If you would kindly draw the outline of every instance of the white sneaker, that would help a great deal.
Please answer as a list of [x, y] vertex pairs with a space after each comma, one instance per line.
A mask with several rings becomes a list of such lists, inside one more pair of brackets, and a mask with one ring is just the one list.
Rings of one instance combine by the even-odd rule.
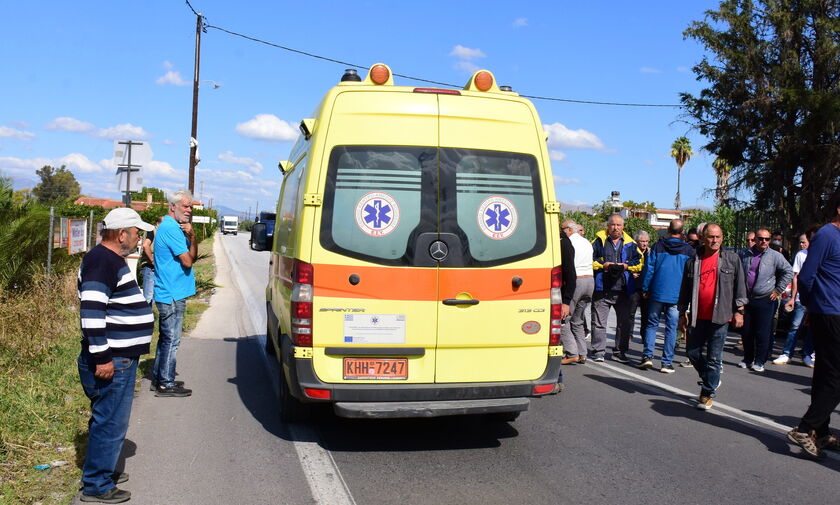
[[805, 366], [810, 368], [814, 368], [814, 364], [815, 358], [811, 356], [805, 356], [803, 360]]
[[740, 368], [745, 369], [750, 368], [749, 364], [744, 361], [741, 361], [738, 365]]
[[790, 360], [789, 356], [785, 354], [781, 354], [779, 357], [772, 362], [775, 365], [787, 365]]
[[755, 364], [755, 362], [752, 366], [752, 371], [755, 372], [763, 372], [766, 370], [765, 369], [764, 365]]

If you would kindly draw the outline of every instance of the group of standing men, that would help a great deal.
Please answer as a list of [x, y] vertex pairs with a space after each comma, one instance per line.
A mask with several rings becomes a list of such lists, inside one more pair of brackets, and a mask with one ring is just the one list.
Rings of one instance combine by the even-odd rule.
[[[159, 335], [151, 386], [158, 397], [185, 397], [192, 393], [176, 380], [176, 354], [179, 346], [187, 298], [195, 293], [195, 281], [192, 266], [197, 258], [197, 242], [191, 225], [192, 195], [187, 191], [179, 191], [170, 196], [168, 212], [161, 220], [156, 233], [154, 226], [143, 221], [137, 212], [129, 208], [117, 208], [108, 213], [103, 221], [102, 241], [84, 256], [78, 275], [78, 291], [80, 300], [81, 352], [77, 361], [80, 379], [91, 408], [87, 449], [82, 471], [82, 492], [79, 500], [84, 502], [121, 503], [130, 499], [131, 493], [115, 486], [128, 480], [128, 475], [115, 470], [128, 427], [139, 357], [149, 353], [154, 320], [151, 304], [153, 299], [159, 314]], [[140, 231], [154, 233], [153, 252], [148, 259], [150, 268], [143, 268], [147, 275], [151, 273], [155, 280], [146, 279], [143, 293], [125, 260], [141, 243]]]
[[[838, 205], [835, 218], [814, 234], [807, 257], [802, 253], [793, 269], [778, 247], [770, 248], [772, 238], [769, 230], [761, 227], [752, 233], [753, 243], [739, 253], [723, 249], [723, 230], [718, 224], [710, 223], [699, 228], [695, 245], [683, 239], [683, 222], [677, 218], [670, 223], [666, 236], [649, 248], [646, 234], [637, 234], [637, 243], [623, 229], [623, 218], [617, 214], [610, 215], [606, 227], [591, 244], [577, 233], [582, 228], [573, 221], [565, 221], [561, 226], [574, 247], [576, 288], [570, 303], [570, 324], [563, 330], [564, 364], [585, 363], [588, 355], [596, 362], [604, 361], [606, 345], [606, 325], [610, 307], [616, 311], [616, 337], [612, 360], [625, 363], [637, 305], [642, 307], [642, 335], [644, 347], [638, 368], [652, 368], [657, 329], [664, 312], [665, 330], [660, 372], [672, 373], [677, 331], [686, 332], [686, 351], [690, 363], [700, 375], [700, 393], [697, 399], [697, 409], [710, 409], [720, 383], [723, 347], [730, 325], [741, 329], [744, 357], [739, 367], [761, 373], [772, 352], [774, 316], [783, 294], [796, 273], [795, 287], [810, 318], [811, 335], [819, 360], [815, 363], [806, 348], [806, 364], [815, 366], [810, 406], [799, 425], [788, 434], [788, 438], [814, 457], [821, 457], [824, 449], [840, 450], [840, 440], [829, 432], [828, 424], [831, 413], [840, 402], [840, 209]], [[584, 329], [586, 305], [592, 304], [591, 350], [587, 351]], [[796, 328], [792, 328], [793, 339], [789, 338], [778, 364], [786, 363], [795, 341]]]

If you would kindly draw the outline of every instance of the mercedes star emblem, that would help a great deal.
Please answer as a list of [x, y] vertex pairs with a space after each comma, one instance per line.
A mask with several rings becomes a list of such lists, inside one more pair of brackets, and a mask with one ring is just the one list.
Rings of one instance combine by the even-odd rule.
[[443, 241], [437, 240], [432, 242], [429, 249], [430, 254], [432, 258], [439, 262], [446, 258], [448, 254], [448, 246]]

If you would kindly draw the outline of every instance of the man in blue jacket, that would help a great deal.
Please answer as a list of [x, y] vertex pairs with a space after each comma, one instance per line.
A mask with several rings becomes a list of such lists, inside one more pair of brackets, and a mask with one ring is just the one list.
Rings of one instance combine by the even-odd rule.
[[688, 259], [696, 255], [693, 247], [681, 239], [684, 228], [682, 219], [674, 219], [669, 223], [668, 236], [660, 239], [652, 248], [644, 270], [642, 286], [643, 297], [649, 298], [647, 325], [643, 331], [644, 348], [639, 367], [645, 369], [652, 367], [656, 336], [659, 325], [661, 313], [665, 311], [665, 330], [660, 372], [674, 374], [673, 362], [679, 316], [677, 309], [684, 267]]
[[624, 232], [624, 220], [620, 214], [613, 214], [608, 218], [606, 230], [599, 231], [593, 243], [593, 269], [595, 273], [595, 285], [592, 301], [592, 334], [591, 341], [593, 362], [603, 362], [606, 348], [606, 327], [611, 306], [616, 311], [616, 342], [613, 352], [613, 359], [623, 363], [629, 362], [626, 355], [629, 345], [633, 323], [630, 317], [631, 296], [635, 291], [635, 283], [632, 277], [632, 272], [640, 272], [642, 268], [642, 260], [636, 244], [630, 236]]
[[811, 404], [798, 425], [787, 434], [788, 439], [800, 446], [812, 457], [822, 457], [824, 450], [840, 451], [840, 439], [829, 431], [829, 420], [840, 402], [840, 203], [835, 206], [836, 213], [832, 221], [821, 228], [814, 236], [809, 248], [809, 252], [797, 279], [801, 301], [807, 308], [817, 356], [811, 390]]

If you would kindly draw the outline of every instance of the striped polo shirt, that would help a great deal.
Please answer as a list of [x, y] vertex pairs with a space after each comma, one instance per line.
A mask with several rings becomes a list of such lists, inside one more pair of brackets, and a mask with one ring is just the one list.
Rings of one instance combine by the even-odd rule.
[[77, 288], [80, 301], [80, 323], [82, 334], [81, 344], [83, 353], [90, 353], [94, 362], [100, 364], [107, 363], [114, 357], [134, 358], [149, 353], [154, 321], [154, 316], [124, 258], [100, 244], [85, 255], [78, 273]]

